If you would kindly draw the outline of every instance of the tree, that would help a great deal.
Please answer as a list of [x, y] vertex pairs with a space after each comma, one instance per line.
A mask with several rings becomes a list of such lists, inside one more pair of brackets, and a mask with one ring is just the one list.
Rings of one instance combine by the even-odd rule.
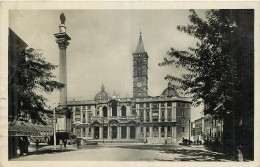
[[[210, 10], [206, 12], [206, 19], [200, 18], [194, 10], [190, 10], [189, 20], [192, 24], [185, 26], [177, 26], [178, 30], [194, 37], [198, 39], [196, 47], [189, 47], [187, 51], [182, 51], [172, 48], [167, 53], [168, 58], [164, 58], [163, 62], [158, 64], [161, 66], [174, 65], [177, 67], [181, 67], [187, 70], [187, 74], [183, 74], [180, 78], [174, 76], [168, 75], [164, 78], [177, 81], [181, 84], [180, 88], [189, 92], [192, 96], [193, 105], [197, 106], [203, 103], [205, 105], [204, 109], [204, 113], [214, 115], [224, 119], [224, 136], [223, 140], [225, 151], [228, 153], [233, 152], [235, 155], [235, 148], [239, 145], [243, 146], [245, 153], [248, 158], [253, 158], [253, 134], [254, 130], [253, 125], [254, 116], [253, 103], [254, 99], [253, 95], [254, 91], [254, 74], [253, 70], [254, 60], [254, 10]], [[244, 139], [249, 143], [249, 145], [245, 145]]]
[[[10, 105], [14, 105], [13, 110], [9, 110], [9, 121], [14, 121], [19, 120], [27, 122], [31, 119], [33, 123], [37, 122], [45, 124], [43, 117], [43, 113], [51, 112], [45, 107], [47, 107], [46, 103], [47, 99], [40, 92], [52, 92], [56, 89], [62, 88], [65, 85], [52, 79], [55, 77], [52, 72], [57, 66], [45, 61], [41, 53], [31, 48], [17, 56], [17, 65], [16, 70], [11, 70], [14, 74], [9, 80], [9, 86], [14, 93], [17, 97], [17, 101]], [[14, 82], [14, 79], [18, 81]]]

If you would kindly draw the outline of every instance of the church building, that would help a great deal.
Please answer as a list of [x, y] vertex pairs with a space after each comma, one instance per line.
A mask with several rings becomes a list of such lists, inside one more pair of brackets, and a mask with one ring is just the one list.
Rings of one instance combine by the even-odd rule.
[[132, 55], [133, 57], [133, 96], [131, 97], [127, 96], [123, 98], [118, 96], [113, 91], [112, 96], [106, 91], [104, 84], [101, 89], [92, 100], [80, 101], [68, 101], [67, 106], [71, 108], [73, 112], [72, 116], [71, 131], [79, 138], [101, 142], [136, 142], [147, 141], [150, 143], [164, 143], [167, 139], [167, 143], [178, 143], [182, 142], [183, 138], [188, 139], [189, 137], [189, 124], [191, 113], [191, 103], [190, 99], [179, 95], [175, 86], [169, 83], [167, 88], [163, 90], [160, 96], [153, 97], [148, 95], [148, 53], [145, 51], [141, 33], [140, 34], [136, 50]]

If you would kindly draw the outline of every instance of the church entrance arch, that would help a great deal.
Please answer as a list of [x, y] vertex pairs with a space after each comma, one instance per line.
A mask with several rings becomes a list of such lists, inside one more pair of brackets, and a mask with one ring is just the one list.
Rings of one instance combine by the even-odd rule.
[[117, 137], [117, 127], [116, 126], [112, 126], [112, 139], [116, 139]]
[[136, 132], [135, 126], [130, 126], [130, 139], [135, 139], [135, 135], [136, 133], [135, 130]]
[[125, 139], [126, 137], [127, 129], [126, 131], [126, 126], [121, 126], [121, 138]]

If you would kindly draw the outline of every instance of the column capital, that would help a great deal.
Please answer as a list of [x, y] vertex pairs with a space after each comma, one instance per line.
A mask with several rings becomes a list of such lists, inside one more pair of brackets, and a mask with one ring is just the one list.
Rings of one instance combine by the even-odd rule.
[[68, 40], [67, 40], [64, 38], [59, 38], [61, 39], [56, 39], [56, 43], [57, 43], [60, 49], [66, 49], [69, 44]]

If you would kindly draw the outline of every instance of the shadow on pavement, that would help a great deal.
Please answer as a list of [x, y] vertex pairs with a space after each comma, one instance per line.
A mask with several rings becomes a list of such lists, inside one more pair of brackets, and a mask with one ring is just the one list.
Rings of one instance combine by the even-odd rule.
[[[174, 158], [174, 161], [235, 161], [234, 159], [230, 157], [223, 154], [206, 150], [202, 148], [200, 149], [193, 148], [187, 147], [187, 149], [178, 147], [178, 146], [173, 147], [168, 145], [136, 145], [134, 146], [117, 146], [117, 147], [129, 149], [146, 150], [155, 150], [169, 154], [178, 154], [178, 156]], [[155, 160], [162, 161], [170, 161], [168, 160], [157, 159]]]

